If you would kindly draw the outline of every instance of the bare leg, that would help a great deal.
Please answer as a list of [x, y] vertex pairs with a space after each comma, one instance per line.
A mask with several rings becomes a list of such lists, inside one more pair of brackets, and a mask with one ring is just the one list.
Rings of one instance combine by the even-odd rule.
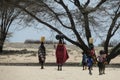
[[43, 67], [44, 62], [42, 60], [41, 63], [41, 69], [44, 69], [44, 65]]
[[60, 71], [62, 71], [62, 65], [60, 65]]
[[103, 64], [103, 74], [105, 74], [105, 64]]
[[91, 68], [91, 66], [89, 66], [88, 70], [89, 68], [89, 74], [92, 75]]
[[102, 75], [102, 70], [100, 66], [99, 69], [99, 75]]
[[83, 66], [83, 71], [84, 69], [84, 64]]
[[60, 69], [60, 67], [58, 63], [58, 72]]

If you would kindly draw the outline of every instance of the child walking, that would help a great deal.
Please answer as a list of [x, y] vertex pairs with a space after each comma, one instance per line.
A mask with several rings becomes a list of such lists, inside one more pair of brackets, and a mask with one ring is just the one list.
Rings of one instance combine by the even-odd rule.
[[87, 56], [84, 51], [83, 53], [82, 51], [82, 62], [83, 70], [86, 70], [87, 68]]
[[104, 51], [102, 49], [100, 52], [100, 56], [96, 57], [98, 58], [98, 65], [99, 71], [99, 75], [105, 74], [105, 67], [106, 55]]
[[87, 63], [90, 76], [91, 74], [92, 76], [92, 70], [91, 72], [93, 64], [93, 60], [91, 56], [89, 55], [88, 54]]

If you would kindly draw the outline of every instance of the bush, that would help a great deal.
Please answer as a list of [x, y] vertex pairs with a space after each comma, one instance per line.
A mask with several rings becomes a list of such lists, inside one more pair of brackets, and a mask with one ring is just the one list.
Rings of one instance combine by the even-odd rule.
[[[32, 40], [28, 39], [27, 41], [26, 39], [24, 43], [27, 44], [40, 44], [40, 40]], [[56, 44], [59, 42], [54, 42], [50, 40], [48, 40], [44, 42], [46, 43], [44, 44], [54, 44], [52, 43]]]
[[26, 44], [30, 43], [31, 44], [39, 44], [41, 42], [38, 40], [25, 40], [24, 44], [25, 43]]

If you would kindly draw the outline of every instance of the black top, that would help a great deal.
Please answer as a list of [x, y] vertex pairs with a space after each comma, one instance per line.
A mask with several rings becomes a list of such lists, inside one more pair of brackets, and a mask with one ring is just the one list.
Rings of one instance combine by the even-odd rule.
[[38, 55], [41, 55], [46, 56], [46, 51], [45, 47], [43, 43], [41, 43], [41, 44], [38, 51]]

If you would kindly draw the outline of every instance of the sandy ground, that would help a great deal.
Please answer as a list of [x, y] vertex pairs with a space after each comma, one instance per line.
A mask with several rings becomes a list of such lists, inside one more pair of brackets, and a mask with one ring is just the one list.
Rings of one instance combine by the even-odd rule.
[[[69, 58], [66, 63], [65, 63], [63, 67], [63, 71], [57, 71], [57, 67], [55, 61], [56, 63], [55, 54], [55, 50], [54, 48], [50, 46], [46, 46], [47, 50], [47, 54], [46, 59], [45, 69], [41, 70], [40, 68], [40, 64], [38, 64], [38, 59], [37, 50], [38, 45], [19, 45], [21, 44], [16, 45], [10, 44], [6, 44], [4, 48], [5, 52], [4, 53], [0, 55], [0, 80], [116, 80], [120, 79], [120, 56], [117, 57], [111, 61], [110, 66], [108, 65], [106, 69], [106, 74], [104, 75], [99, 75], [98, 68], [99, 67], [94, 67], [92, 72], [94, 73], [91, 75], [88, 74], [88, 70], [83, 71], [81, 66], [80, 65], [82, 59], [81, 56], [83, 55], [79, 54], [82, 52], [79, 49], [74, 46], [70, 47], [71, 46], [67, 46], [68, 54], [69, 54]], [[96, 48], [97, 53], [101, 49]]]
[[50, 67], [46, 66], [45, 69], [41, 70], [39, 66], [0, 66], [0, 80], [118, 80], [120, 78], [119, 73], [120, 75], [120, 68], [106, 68], [106, 74], [104, 75], [99, 75], [98, 72], [98, 68], [93, 68], [93, 69], [92, 73], [94, 74], [90, 75], [88, 74], [88, 70], [84, 70], [83, 72], [82, 67], [63, 67], [63, 71], [57, 71], [57, 70], [56, 66]]

